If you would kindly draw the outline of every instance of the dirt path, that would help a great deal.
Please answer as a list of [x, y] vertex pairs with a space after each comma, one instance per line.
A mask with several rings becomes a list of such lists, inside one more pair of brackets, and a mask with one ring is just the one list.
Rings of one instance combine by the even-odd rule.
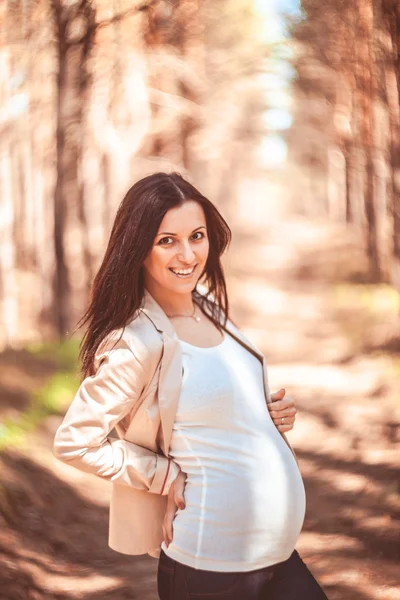
[[[227, 267], [233, 316], [257, 345], [264, 350], [269, 364], [272, 391], [284, 387], [296, 400], [299, 411], [295, 430], [289, 435], [298, 455], [307, 491], [307, 516], [298, 547], [308, 565], [322, 583], [330, 600], [400, 600], [398, 584], [400, 491], [396, 461], [399, 445], [390, 440], [388, 425], [397, 402], [394, 376], [389, 357], [382, 355], [354, 355], [349, 340], [336, 320], [332, 304], [332, 286], [315, 274], [323, 252], [335, 251], [336, 237], [319, 226], [289, 221], [265, 231], [238, 234], [230, 252]], [[100, 479], [81, 473], [55, 460], [50, 451], [51, 441], [59, 420], [51, 418], [29, 439], [27, 449], [6, 453], [1, 464], [1, 505], [6, 513], [6, 525], [0, 527], [0, 600], [73, 600], [81, 598], [88, 600], [156, 600], [155, 579], [157, 561], [148, 556], [135, 558], [115, 553], [107, 547], [109, 485]]]
[[299, 411], [295, 429], [289, 436], [296, 449], [307, 491], [307, 516], [298, 547], [308, 565], [322, 583], [330, 600], [396, 600], [400, 598], [399, 557], [400, 528], [399, 444], [390, 440], [393, 422], [400, 417], [398, 383], [390, 356], [378, 352], [354, 355], [352, 336], [337, 319], [334, 286], [322, 277], [324, 256], [329, 260], [336, 254], [336, 262], [351, 261], [352, 244], [344, 240], [343, 232], [321, 225], [288, 220], [262, 233], [265, 241], [251, 231], [235, 247], [229, 267], [231, 288], [235, 299], [232, 308], [240, 317], [243, 328], [263, 350], [269, 364], [271, 389], [275, 391], [284, 386], [296, 400]]

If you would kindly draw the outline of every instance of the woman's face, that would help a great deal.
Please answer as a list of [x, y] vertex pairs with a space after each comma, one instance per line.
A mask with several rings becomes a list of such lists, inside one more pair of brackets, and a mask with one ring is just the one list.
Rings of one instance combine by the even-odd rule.
[[145, 280], [145, 286], [151, 291], [155, 288], [167, 290], [174, 293], [189, 293], [193, 290], [205, 267], [209, 251], [209, 242], [207, 234], [205, 213], [200, 204], [194, 201], [186, 201], [180, 206], [169, 210], [165, 215], [161, 223], [150, 252], [143, 263]]

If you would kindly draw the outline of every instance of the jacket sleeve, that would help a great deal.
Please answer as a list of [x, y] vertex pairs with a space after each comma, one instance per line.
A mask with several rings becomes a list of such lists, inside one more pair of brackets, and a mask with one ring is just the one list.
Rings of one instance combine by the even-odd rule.
[[86, 377], [82, 382], [67, 411], [64, 418], [55, 435], [53, 445], [53, 453], [56, 458], [83, 471], [94, 474], [112, 482], [157, 494], [167, 495], [170, 487], [180, 470], [179, 466], [169, 458], [126, 440], [109, 438], [110, 433], [116, 424], [134, 408], [145, 386], [146, 376], [146, 360], [137, 357], [122, 338], [113, 348], [102, 354], [101, 361], [94, 375]]

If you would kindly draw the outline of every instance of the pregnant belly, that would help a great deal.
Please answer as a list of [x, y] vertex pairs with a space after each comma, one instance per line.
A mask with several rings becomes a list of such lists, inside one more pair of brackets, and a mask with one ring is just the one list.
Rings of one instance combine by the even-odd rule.
[[177, 512], [174, 522], [174, 534], [173, 545], [189, 555], [220, 558], [224, 556], [229, 560], [249, 560], [256, 563], [267, 555], [273, 557], [278, 563], [282, 556], [286, 558], [294, 548], [303, 524], [305, 509], [305, 494], [302, 479], [294, 459], [275, 460], [256, 469], [247, 461], [236, 463], [234, 470], [227, 469], [220, 465], [216, 468], [210, 465], [188, 474], [185, 489], [186, 508]]

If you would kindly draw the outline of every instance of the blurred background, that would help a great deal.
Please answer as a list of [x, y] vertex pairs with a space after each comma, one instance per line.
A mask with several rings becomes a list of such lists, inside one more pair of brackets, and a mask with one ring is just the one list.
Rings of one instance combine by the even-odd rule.
[[217, 0], [2, 0], [0, 8], [0, 600], [118, 600], [127, 599], [156, 600], [156, 560], [148, 556], [130, 557], [112, 551], [107, 545], [110, 484], [55, 460], [51, 452], [54, 433], [79, 384], [79, 333], [72, 333], [87, 304], [90, 286], [103, 255], [115, 212], [124, 194], [138, 178], [159, 170], [178, 170], [215, 203], [232, 228], [233, 241], [224, 261], [233, 318], [266, 355], [273, 392], [283, 386], [296, 401], [299, 412], [294, 430], [288, 434], [298, 456], [307, 491], [307, 517], [297, 548], [332, 600], [400, 600], [399, 576], [400, 318], [400, 6], [397, 0]]

